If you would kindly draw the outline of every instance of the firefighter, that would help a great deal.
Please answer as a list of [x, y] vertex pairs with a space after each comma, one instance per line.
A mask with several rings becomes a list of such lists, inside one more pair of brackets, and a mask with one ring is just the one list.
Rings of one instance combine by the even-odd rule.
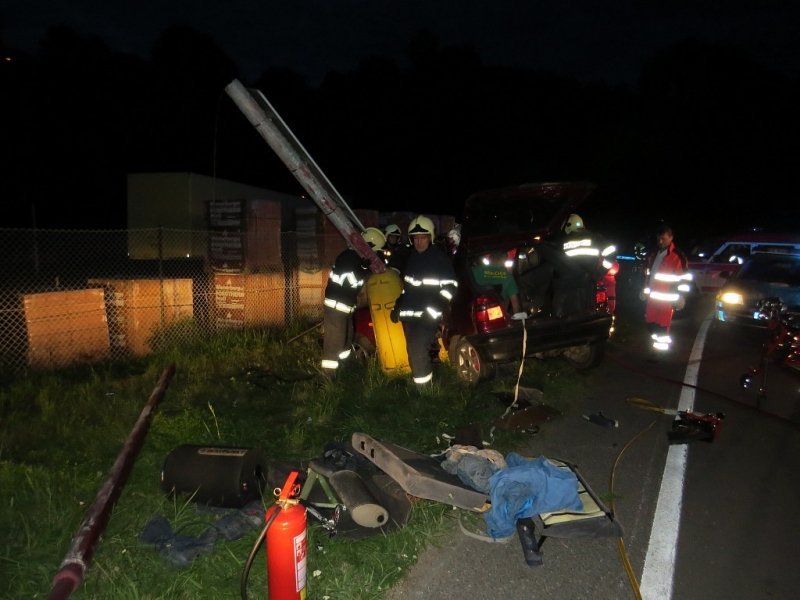
[[613, 265], [616, 249], [614, 245], [608, 243], [600, 236], [589, 231], [580, 215], [574, 213], [569, 215], [562, 225], [563, 236], [560, 241], [561, 249], [566, 260], [558, 259], [555, 263], [554, 296], [554, 308], [557, 316], [564, 316], [593, 307], [595, 302], [595, 292], [598, 281], [604, 276]]
[[598, 235], [591, 232], [585, 227], [584, 221], [579, 215], [572, 213], [563, 223], [562, 230], [565, 236], [562, 245], [565, 254], [571, 259], [576, 261], [596, 280], [600, 280], [612, 266], [615, 258], [616, 248], [613, 244], [608, 243]]
[[[369, 272], [369, 261], [364, 259], [352, 248], [347, 248], [338, 255], [330, 272], [325, 291], [323, 319], [324, 336], [321, 366], [322, 372], [331, 379], [335, 378], [340, 363], [349, 357], [352, 350], [351, 346], [353, 339], [353, 314], [356, 307], [358, 294], [362, 287]], [[374, 251], [379, 251], [385, 246], [385, 236], [379, 229], [370, 227], [362, 233], [362, 237]]]
[[388, 266], [401, 273], [410, 252], [410, 248], [407, 244], [403, 243], [401, 228], [396, 224], [392, 223], [385, 227], [384, 232], [386, 239], [386, 243], [383, 254], [386, 262]]
[[670, 325], [675, 309], [681, 310], [685, 304], [684, 294], [689, 291], [692, 277], [687, 268], [687, 260], [684, 254], [674, 245], [672, 228], [663, 224], [657, 233], [657, 251], [649, 257], [649, 266], [646, 278], [646, 286], [640, 296], [642, 300], [646, 300], [645, 320], [651, 335], [653, 349], [666, 352], [671, 346]]
[[390, 316], [394, 322], [402, 321], [412, 378], [416, 386], [426, 386], [432, 381], [433, 371], [430, 349], [435, 342], [439, 324], [456, 291], [457, 285], [456, 277], [450, 258], [432, 244], [435, 234], [434, 225], [430, 218], [420, 214], [409, 223], [408, 234], [414, 246], [406, 262], [403, 274], [404, 282], [403, 290]]

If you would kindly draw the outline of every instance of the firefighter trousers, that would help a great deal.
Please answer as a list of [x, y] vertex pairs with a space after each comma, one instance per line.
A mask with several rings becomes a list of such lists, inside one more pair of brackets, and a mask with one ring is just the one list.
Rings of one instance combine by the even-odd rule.
[[324, 332], [322, 358], [322, 368], [329, 372], [335, 372], [341, 361], [348, 357], [353, 339], [353, 315], [325, 306], [323, 316], [323, 328]]
[[417, 385], [424, 385], [430, 382], [432, 377], [431, 345], [435, 342], [435, 338], [438, 327], [438, 322], [427, 318], [422, 318], [403, 322], [403, 328], [405, 336], [409, 363], [413, 380]]

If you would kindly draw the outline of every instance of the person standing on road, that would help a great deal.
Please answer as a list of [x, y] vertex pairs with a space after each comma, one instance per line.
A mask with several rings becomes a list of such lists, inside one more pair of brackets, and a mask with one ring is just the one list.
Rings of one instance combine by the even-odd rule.
[[652, 341], [652, 347], [659, 351], [668, 351], [671, 347], [670, 325], [675, 309], [680, 310], [685, 304], [684, 294], [688, 292], [691, 275], [687, 269], [687, 259], [683, 253], [675, 247], [672, 228], [663, 224], [657, 232], [657, 250], [649, 258], [649, 267], [646, 273], [646, 285], [639, 298], [646, 302], [645, 319]]
[[408, 234], [414, 246], [406, 262], [403, 273], [404, 285], [402, 294], [398, 297], [391, 315], [393, 321], [402, 323], [405, 336], [409, 362], [413, 381], [418, 386], [426, 386], [432, 381], [433, 371], [431, 356], [431, 348], [434, 343], [439, 324], [457, 289], [457, 283], [454, 268], [448, 256], [433, 245], [434, 225], [430, 218], [420, 215], [409, 223]]
[[[366, 277], [370, 272], [369, 261], [364, 259], [352, 248], [347, 248], [338, 255], [330, 272], [325, 291], [323, 314], [323, 348], [321, 364], [322, 372], [331, 379], [335, 378], [341, 362], [347, 359], [352, 352], [353, 330], [353, 315], [356, 307], [358, 294], [364, 284]], [[378, 229], [369, 227], [362, 234], [363, 238], [373, 250], [380, 251], [385, 244], [384, 234]]]

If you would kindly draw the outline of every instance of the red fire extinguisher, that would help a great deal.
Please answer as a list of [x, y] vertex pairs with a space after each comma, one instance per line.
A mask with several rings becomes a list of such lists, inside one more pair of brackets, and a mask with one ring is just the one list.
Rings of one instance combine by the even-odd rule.
[[269, 524], [266, 535], [268, 594], [269, 600], [306, 600], [307, 558], [306, 510], [297, 500], [289, 497], [297, 494], [299, 486], [295, 486], [299, 471], [291, 471], [275, 504], [266, 511], [265, 522]]

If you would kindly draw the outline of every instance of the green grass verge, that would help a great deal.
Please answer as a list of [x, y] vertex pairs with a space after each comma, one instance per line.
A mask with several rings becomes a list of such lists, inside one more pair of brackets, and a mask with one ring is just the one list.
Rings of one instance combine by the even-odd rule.
[[[336, 383], [324, 382], [316, 373], [320, 350], [318, 330], [286, 343], [309, 324], [299, 324], [284, 331], [236, 331], [180, 347], [163, 347], [157, 355], [127, 362], [3, 377], [0, 398], [0, 589], [3, 598], [44, 598], [73, 537], [165, 366], [175, 363], [176, 373], [152, 420], [150, 431], [83, 581], [72, 597], [89, 599], [238, 598], [239, 578], [258, 531], [235, 541], [217, 543], [213, 552], [180, 569], [165, 561], [152, 546], [141, 543], [137, 538], [152, 515], [164, 515], [179, 532], [195, 535], [208, 526], [210, 517], [185, 499], [170, 498], [161, 493], [159, 482], [164, 457], [178, 445], [189, 444], [261, 447], [269, 459], [291, 462], [318, 457], [327, 442], [347, 442], [356, 430], [423, 452], [443, 451], [447, 446], [446, 436], [469, 424], [480, 424], [487, 438], [491, 423], [506, 410], [494, 392], [513, 390], [517, 371], [509, 369], [497, 379], [472, 389], [460, 383], [447, 365], [438, 365], [433, 388], [420, 395], [406, 378], [388, 378], [375, 361], [347, 366]], [[441, 503], [416, 501], [409, 524], [396, 532], [356, 541], [331, 537], [310, 519], [308, 582], [311, 598], [378, 598], [401, 577], [428, 544], [436, 544], [452, 527], [457, 511]], [[544, 390], [547, 402], [566, 413], [586, 382], [562, 361], [526, 361], [522, 384]], [[262, 549], [248, 579], [252, 597], [265, 597], [266, 579]], [[492, 446], [504, 453], [518, 446], [523, 436], [497, 429]]]

